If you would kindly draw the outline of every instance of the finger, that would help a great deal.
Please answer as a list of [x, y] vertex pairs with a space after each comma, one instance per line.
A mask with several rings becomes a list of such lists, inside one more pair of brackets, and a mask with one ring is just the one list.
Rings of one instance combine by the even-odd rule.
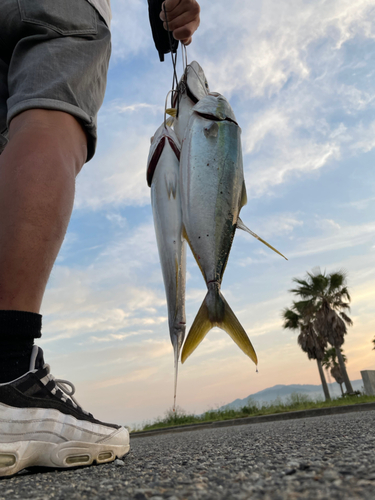
[[166, 11], [169, 12], [175, 9], [183, 0], [165, 0], [163, 4], [162, 5], [162, 11], [164, 11], [164, 7]]
[[[165, 0], [161, 7], [160, 17], [164, 22], [165, 20], [165, 13], [167, 14], [168, 20], [168, 21], [173, 18], [177, 16], [174, 12], [179, 5], [181, 1], [182, 0]], [[180, 8], [176, 10], [182, 11], [180, 13], [184, 10]], [[177, 15], [179, 15], [178, 12]]]
[[[184, 13], [177, 17], [172, 20], [170, 20], [168, 16], [168, 28], [170, 31], [174, 31], [184, 27], [191, 24], [192, 25], [196, 25], [196, 26], [193, 32], [196, 30], [199, 25], [199, 16], [194, 13], [190, 12], [184, 12]], [[167, 28], [167, 23], [165, 22], [164, 21], [163, 25], [166, 30]]]
[[194, 21], [185, 25], [184, 26], [173, 31], [173, 37], [177, 40], [181, 40], [185, 45], [189, 45], [191, 42], [191, 38], [194, 33], [197, 29], [199, 25], [199, 19], [198, 21]]
[[181, 43], [186, 46], [190, 45], [190, 44], [192, 41], [192, 37], [189, 38], [184, 40], [181, 40]]
[[[200, 11], [200, 7], [196, 0], [180, 0], [175, 6], [174, 8], [169, 10], [166, 8], [167, 19], [169, 25], [173, 21], [178, 18], [182, 15], [188, 15], [192, 17], [199, 16]], [[165, 22], [165, 14], [163, 7], [159, 17]], [[167, 4], [167, 0], [163, 3], [166, 5]], [[175, 2], [177, 0], [172, 0]], [[172, 4], [169, 5], [172, 7]]]

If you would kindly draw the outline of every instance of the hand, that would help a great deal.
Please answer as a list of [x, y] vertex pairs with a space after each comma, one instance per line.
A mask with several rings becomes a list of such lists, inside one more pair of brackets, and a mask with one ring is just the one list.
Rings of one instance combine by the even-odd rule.
[[167, 14], [168, 26], [169, 30], [173, 32], [173, 37], [176, 39], [181, 41], [184, 45], [188, 45], [191, 43], [193, 34], [197, 29], [200, 23], [200, 6], [196, 0], [165, 0], [162, 6], [162, 10], [160, 14], [160, 17], [164, 23], [164, 28], [167, 29], [167, 25], [165, 21], [164, 5]]

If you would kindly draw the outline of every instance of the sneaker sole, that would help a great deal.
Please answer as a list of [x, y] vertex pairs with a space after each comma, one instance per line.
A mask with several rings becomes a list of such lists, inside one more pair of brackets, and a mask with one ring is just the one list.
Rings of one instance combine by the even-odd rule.
[[85, 466], [89, 466], [95, 463], [100, 464], [112, 462], [117, 458], [121, 458], [128, 453], [130, 449], [130, 445], [121, 445], [99, 444], [76, 441], [71, 441], [58, 444], [40, 441], [21, 441], [12, 443], [0, 443], [0, 477], [12, 476], [24, 469], [30, 467], [38, 467], [61, 468], [67, 469], [75, 467]]

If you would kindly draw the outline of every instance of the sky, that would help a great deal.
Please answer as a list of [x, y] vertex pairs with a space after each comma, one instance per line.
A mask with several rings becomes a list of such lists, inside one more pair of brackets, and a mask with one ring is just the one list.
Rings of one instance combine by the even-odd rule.
[[[242, 145], [248, 204], [240, 211], [243, 222], [288, 257], [288, 262], [245, 233], [237, 230], [221, 289], [252, 341], [259, 359], [259, 372], [225, 332], [215, 328], [179, 370], [177, 404], [186, 411], [199, 413], [278, 384], [320, 384], [317, 366], [297, 345], [297, 333], [282, 329], [281, 311], [292, 303], [292, 280], [317, 267], [328, 272], [346, 269], [352, 301], [351, 316], [355, 325], [350, 327], [343, 347], [348, 360], [347, 367], [351, 380], [361, 379], [360, 370], [375, 369], [374, 335], [375, 291], [375, 0], [265, 0], [251, 1], [201, 0], [201, 25], [187, 51], [189, 62], [197, 60], [204, 70], [211, 90], [222, 93], [230, 102], [242, 131]], [[166, 302], [154, 231], [146, 167], [150, 138], [162, 122], [165, 98], [173, 80], [170, 56], [161, 64], [151, 38], [146, 0], [112, 0], [112, 54], [105, 100], [98, 117], [99, 141], [96, 155], [78, 176], [75, 208], [61, 252], [54, 267], [43, 303], [43, 337], [39, 342], [55, 376], [73, 381], [79, 403], [101, 420], [136, 426], [164, 415], [173, 405], [173, 352], [169, 337]], [[190, 251], [188, 251], [186, 310], [189, 329], [205, 295], [206, 286]], [[180, 56], [178, 67], [180, 76], [183, 70]]]

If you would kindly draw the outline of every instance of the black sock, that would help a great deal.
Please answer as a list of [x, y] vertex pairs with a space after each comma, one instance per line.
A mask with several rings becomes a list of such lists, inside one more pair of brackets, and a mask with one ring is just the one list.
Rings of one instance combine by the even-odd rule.
[[0, 310], [0, 383], [5, 383], [13, 380], [25, 374], [29, 369], [31, 353], [35, 338], [41, 338], [42, 315], [35, 313], [11, 310]]

